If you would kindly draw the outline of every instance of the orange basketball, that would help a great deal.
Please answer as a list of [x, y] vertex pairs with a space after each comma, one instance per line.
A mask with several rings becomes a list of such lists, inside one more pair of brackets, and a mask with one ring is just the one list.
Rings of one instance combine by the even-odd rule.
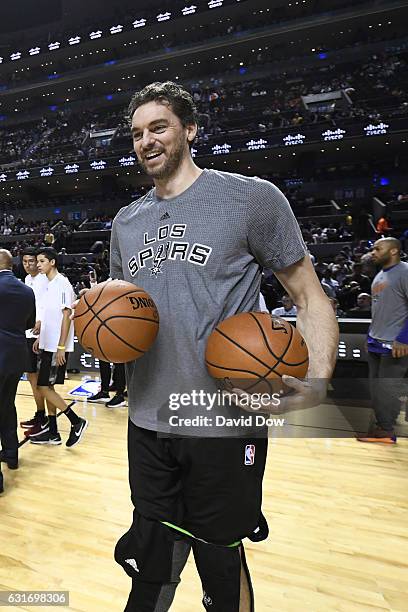
[[75, 332], [81, 345], [96, 357], [107, 362], [124, 363], [140, 358], [152, 345], [158, 332], [159, 324], [159, 315], [155, 304], [151, 297], [141, 288], [123, 280], [111, 280], [99, 284], [88, 291], [81, 297], [74, 314]]
[[227, 319], [218, 324], [211, 334], [208, 340], [205, 357], [207, 368], [211, 376], [224, 382], [226, 388], [237, 387], [252, 393], [275, 393], [284, 388], [281, 381], [282, 374], [291, 375], [300, 378], [305, 377], [308, 369], [308, 352], [306, 344], [299, 331], [284, 319], [262, 312], [248, 312], [238, 314]]

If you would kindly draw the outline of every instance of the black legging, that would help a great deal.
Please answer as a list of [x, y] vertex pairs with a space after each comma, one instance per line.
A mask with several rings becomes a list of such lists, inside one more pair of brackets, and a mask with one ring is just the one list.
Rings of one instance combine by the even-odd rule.
[[21, 374], [18, 373], [14, 374], [0, 374], [0, 439], [1, 447], [5, 455], [11, 458], [17, 456], [18, 450], [17, 425], [17, 417], [15, 403], [15, 398], [18, 384]]
[[369, 352], [368, 357], [370, 385], [371, 396], [377, 424], [386, 431], [393, 431], [400, 411], [402, 407], [402, 398], [408, 394], [408, 379], [405, 377], [408, 370], [408, 356], [397, 358], [393, 358], [391, 354], [380, 354]]
[[[113, 382], [115, 386], [117, 394], [123, 395], [126, 387], [125, 371], [124, 364], [114, 364], [113, 375]], [[108, 393], [111, 377], [111, 364], [107, 362], [100, 360], [99, 363], [101, 378], [101, 391]]]

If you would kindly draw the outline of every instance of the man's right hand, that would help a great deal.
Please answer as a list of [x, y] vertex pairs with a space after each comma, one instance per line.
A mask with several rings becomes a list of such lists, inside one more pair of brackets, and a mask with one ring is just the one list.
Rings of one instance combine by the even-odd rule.
[[[75, 315], [75, 309], [77, 306], [80, 300], [78, 298], [76, 301], [75, 300], [71, 306], [72, 313], [71, 311], [70, 319], [73, 320]], [[83, 289], [79, 292], [79, 296], [81, 297], [91, 289], [86, 288], [84, 289]]]
[[39, 344], [39, 338], [37, 338], [33, 344], [32, 349], [34, 353], [38, 354], [40, 353]]
[[31, 333], [32, 333], [36, 336], [38, 336], [40, 333], [41, 325], [41, 321], [36, 321], [35, 326], [31, 329]]

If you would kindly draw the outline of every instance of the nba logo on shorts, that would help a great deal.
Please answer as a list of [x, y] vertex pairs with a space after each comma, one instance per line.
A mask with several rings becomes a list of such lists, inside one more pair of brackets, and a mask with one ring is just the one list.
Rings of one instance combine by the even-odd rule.
[[255, 445], [251, 444], [247, 444], [245, 448], [245, 459], [244, 464], [247, 465], [253, 465], [255, 461]]

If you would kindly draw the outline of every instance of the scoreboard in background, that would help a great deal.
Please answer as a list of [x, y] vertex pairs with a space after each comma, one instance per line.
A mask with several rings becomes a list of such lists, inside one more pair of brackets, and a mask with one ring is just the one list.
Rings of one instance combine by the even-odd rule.
[[[362, 365], [367, 363], [367, 358], [365, 346], [368, 329], [371, 321], [364, 319], [339, 319], [340, 337], [338, 352], [338, 362], [353, 362], [355, 365], [358, 361]], [[87, 372], [94, 371], [99, 369], [99, 360], [93, 357], [90, 353], [86, 352], [75, 337], [75, 349], [73, 354], [69, 356], [68, 367], [69, 370], [78, 370], [81, 372]], [[297, 319], [290, 317], [286, 317], [290, 322], [295, 323]]]

